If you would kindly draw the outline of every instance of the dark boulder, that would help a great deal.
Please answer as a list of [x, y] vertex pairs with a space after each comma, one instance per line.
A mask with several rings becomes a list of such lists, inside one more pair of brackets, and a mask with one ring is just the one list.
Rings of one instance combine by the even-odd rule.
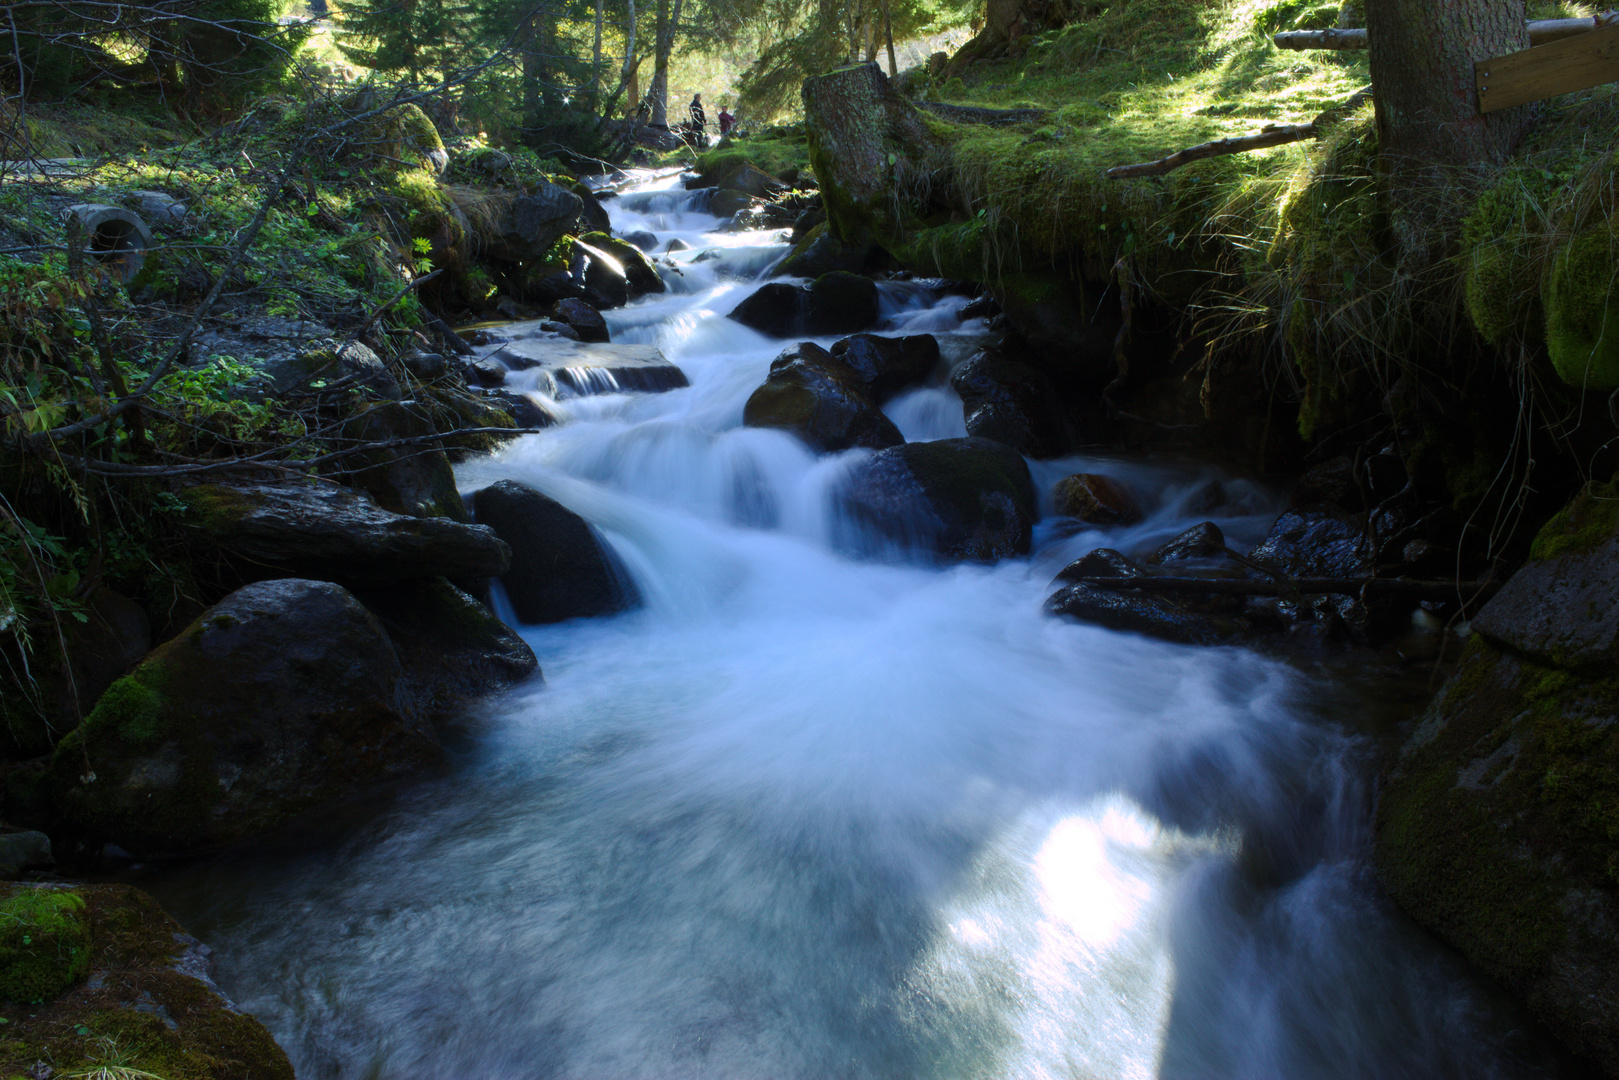
[[715, 216], [722, 218], [730, 218], [754, 206], [756, 200], [745, 193], [734, 190], [716, 190], [708, 201], [708, 211]]
[[806, 212], [819, 217], [819, 221], [809, 226], [802, 237], [796, 237], [793, 248], [775, 270], [777, 276], [801, 277], [814, 279], [834, 271], [859, 271], [867, 265], [876, 250], [871, 244], [846, 244], [834, 235], [827, 224], [824, 210]]
[[287, 482], [274, 484], [205, 484], [186, 489], [179, 494], [188, 509], [187, 523], [198, 539], [233, 557], [239, 573], [248, 578], [295, 575], [330, 581], [368, 585], [444, 576], [460, 580], [495, 576], [506, 570], [511, 552], [490, 529], [441, 518], [422, 518], [390, 513], [359, 492], [331, 485]]
[[1053, 488], [1054, 509], [1059, 515], [1073, 517], [1087, 524], [1102, 526], [1127, 525], [1141, 520], [1142, 513], [1133, 496], [1121, 483], [1106, 475], [1082, 473], [1069, 476], [1059, 481]]
[[568, 269], [550, 265], [542, 265], [526, 276], [523, 282], [523, 296], [528, 302], [544, 307], [566, 300], [583, 300], [585, 289], [582, 275], [577, 277]]
[[437, 434], [431, 408], [416, 402], [388, 402], [360, 408], [344, 426], [344, 436], [358, 443], [377, 443], [398, 440], [413, 440], [405, 446], [372, 450], [351, 460], [348, 464], [361, 468], [348, 479], [351, 485], [369, 494], [383, 510], [418, 517], [443, 517], [464, 523], [469, 521], [448, 459], [442, 446], [418, 441]]
[[1077, 582], [1087, 578], [1103, 577], [1124, 579], [1143, 576], [1144, 571], [1127, 557], [1117, 550], [1108, 548], [1097, 548], [1071, 563], [1056, 575], [1055, 582]]
[[559, 239], [575, 231], [585, 204], [577, 195], [558, 185], [541, 181], [532, 193], [519, 196], [506, 207], [485, 251], [488, 256], [506, 262], [533, 262], [546, 258]]
[[804, 308], [805, 332], [813, 336], [856, 333], [874, 326], [879, 319], [879, 296], [875, 281], [849, 271], [833, 270], [815, 279], [808, 288]]
[[[658, 246], [658, 237], [650, 231], [639, 230], [624, 235], [622, 239], [644, 253], [650, 253], [656, 250]], [[677, 241], [671, 240], [669, 250], [679, 250], [672, 245]]]
[[723, 176], [719, 181], [717, 187], [722, 191], [737, 191], [756, 198], [770, 198], [783, 190], [784, 186], [773, 177], [749, 163], [742, 163]]
[[1050, 596], [1045, 603], [1047, 613], [1101, 626], [1113, 630], [1140, 634], [1183, 644], [1208, 645], [1217, 644], [1233, 631], [1205, 615], [1187, 610], [1170, 600], [1153, 594], [1117, 591], [1096, 585], [1077, 583], [1066, 586]]
[[511, 568], [500, 577], [519, 620], [528, 624], [552, 623], [575, 618], [608, 615], [640, 605], [639, 593], [595, 529], [581, 517], [536, 490], [512, 481], [501, 481], [477, 492], [472, 499], [477, 520], [491, 527], [512, 548]]
[[346, 590], [329, 582], [285, 579], [255, 583], [231, 594], [108, 689], [77, 731], [59, 744], [50, 770], [60, 811], [84, 834], [114, 842], [135, 854], [189, 852], [220, 847], [280, 825], [299, 814], [346, 798], [370, 785], [415, 771], [440, 757], [438, 739], [414, 709], [393, 645], [377, 620]]
[[1224, 555], [1227, 549], [1223, 532], [1212, 522], [1204, 522], [1190, 528], [1166, 543], [1145, 557], [1143, 561], [1150, 565], [1198, 559], [1203, 559]]
[[552, 317], [572, 329], [580, 341], [588, 343], [606, 343], [610, 341], [610, 334], [605, 319], [598, 310], [582, 299], [566, 298], [555, 302], [551, 309]]
[[819, 452], [836, 452], [858, 446], [876, 449], [902, 445], [904, 437], [866, 393], [861, 380], [844, 364], [819, 346], [806, 342], [786, 350], [772, 362], [767, 381], [752, 394], [744, 407], [745, 426], [777, 428], [791, 432]]
[[570, 185], [569, 189], [581, 202], [580, 225], [594, 231], [611, 232], [611, 216], [595, 193], [581, 181], [577, 181]]
[[787, 337], [802, 332], [804, 324], [805, 289], [784, 283], [770, 283], [763, 286], [742, 301], [729, 313], [728, 317], [768, 336]]
[[1038, 504], [1026, 462], [1018, 453], [990, 440], [967, 438], [908, 444], [879, 451], [853, 468], [836, 496], [844, 523], [842, 546], [860, 553], [894, 548], [948, 560], [990, 561], [1028, 553]]
[[1067, 452], [1072, 443], [1050, 379], [1036, 369], [1005, 358], [992, 350], [981, 351], [953, 371], [950, 384], [962, 401], [968, 434], [997, 440], [1029, 456], [1039, 458], [1057, 457]]
[[914, 335], [896, 339], [864, 334], [859, 334], [837, 341], [829, 351], [859, 378], [870, 396], [880, 404], [890, 399], [900, 392], [925, 382], [940, 363], [940, 353], [937, 340], [931, 335]]
[[431, 713], [445, 713], [464, 703], [519, 683], [537, 672], [539, 664], [528, 644], [484, 605], [442, 577], [359, 593], [359, 598], [385, 628], [401, 663], [405, 684], [418, 708]]
[[[1352, 514], [1330, 503], [1292, 509], [1280, 515], [1265, 538], [1249, 554], [1249, 558], [1289, 577], [1357, 578], [1371, 575], [1372, 559], [1365, 514]], [[1392, 627], [1404, 607], [1397, 601], [1384, 599], [1367, 603], [1355, 596], [1335, 594], [1300, 603], [1284, 600], [1275, 605], [1277, 614], [1287, 623], [1340, 620], [1351, 633], [1364, 640]]]

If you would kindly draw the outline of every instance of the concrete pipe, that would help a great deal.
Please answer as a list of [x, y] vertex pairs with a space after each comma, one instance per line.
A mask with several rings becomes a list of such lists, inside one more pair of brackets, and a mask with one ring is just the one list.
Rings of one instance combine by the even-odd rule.
[[78, 219], [81, 229], [81, 242], [86, 253], [116, 280], [127, 283], [139, 272], [154, 241], [149, 228], [138, 214], [120, 207], [98, 204], [77, 204], [67, 208], [65, 216]]

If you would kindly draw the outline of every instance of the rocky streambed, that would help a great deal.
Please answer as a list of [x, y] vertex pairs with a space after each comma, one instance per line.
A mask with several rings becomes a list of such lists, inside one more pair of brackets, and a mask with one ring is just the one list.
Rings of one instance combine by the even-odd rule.
[[[1463, 560], [1444, 516], [1398, 497], [1406, 482], [1387, 462], [1351, 456], [1314, 465], [1288, 495], [1210, 464], [1098, 453], [1108, 418], [1072, 405], [1076, 388], [946, 282], [844, 273], [766, 281], [787, 247], [770, 231], [722, 231], [713, 194], [665, 176], [625, 184], [607, 200], [614, 231], [648, 246], [658, 285], [598, 314], [556, 303], [551, 318], [483, 328], [467, 356], [430, 358], [470, 385], [422, 402], [379, 402], [376, 421], [408, 433], [423, 408], [498, 407], [530, 433], [489, 453], [456, 446], [380, 461], [357, 489], [257, 481], [189, 487], [190, 520], [240, 586], [132, 666], [50, 758], [7, 782], [62, 794], [40, 812], [63, 843], [127, 858], [99, 868], [136, 881], [213, 948], [222, 993], [265, 1026], [302, 1076], [1036, 1075], [1559, 1075], [1566, 1062], [1544, 1031], [1603, 1061], [1605, 863], [1562, 858], [1570, 828], [1605, 836], [1585, 753], [1607, 738], [1597, 671], [1611, 650], [1604, 605], [1581, 592], [1551, 616], [1526, 598], [1604, 574], [1613, 524], [1596, 489], [1548, 536], [1540, 558], [1479, 612], [1448, 598], [1341, 585], [1306, 593], [1299, 580], [1433, 579]], [[49, 897], [71, 961], [59, 1012], [30, 1016], [13, 1057], [43, 1037], [90, 1040], [73, 1026], [109, 992], [131, 1021], [223, 1046], [101, 944], [140, 894], [20, 885], [9, 896]], [[1353, 668], [1428, 671], [1474, 625], [1458, 674], [1395, 759], [1410, 696], [1380, 695]], [[1487, 840], [1508, 798], [1532, 808], [1524, 837]], [[286, 1075], [272, 1048], [259, 1065], [194, 1067], [183, 1075]], [[176, 939], [140, 954], [158, 979], [191, 956]], [[1407, 920], [1379, 885], [1461, 949], [1465, 963]], [[1500, 1001], [1479, 969], [1521, 995]], [[1395, 761], [1375, 817], [1381, 763]], [[1518, 877], [1475, 893], [1507, 865]]]

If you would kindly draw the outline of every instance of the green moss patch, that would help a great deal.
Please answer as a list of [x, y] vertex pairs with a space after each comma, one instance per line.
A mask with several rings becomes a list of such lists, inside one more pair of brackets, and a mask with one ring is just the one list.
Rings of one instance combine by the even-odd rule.
[[0, 901], [0, 998], [29, 1005], [56, 996], [84, 978], [88, 970], [90, 938], [83, 899], [72, 891], [41, 887], [17, 889]]
[[1546, 315], [1546, 342], [1554, 366], [1563, 381], [1574, 387], [1606, 391], [1619, 389], [1619, 235], [1609, 228], [1595, 228], [1574, 236], [1552, 261], [1542, 296]]
[[1535, 560], [1553, 559], [1568, 553], [1588, 551], [1619, 534], [1619, 490], [1611, 483], [1590, 483], [1565, 507], [1544, 525], [1533, 541], [1530, 557]]

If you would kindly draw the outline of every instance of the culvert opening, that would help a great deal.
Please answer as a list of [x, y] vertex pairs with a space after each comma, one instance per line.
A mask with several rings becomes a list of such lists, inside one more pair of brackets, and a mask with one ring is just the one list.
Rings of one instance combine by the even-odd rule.
[[128, 282], [139, 272], [153, 243], [152, 235], [142, 219], [134, 212], [117, 207], [94, 204], [80, 204], [69, 208], [67, 213], [78, 220], [85, 253], [108, 274], [123, 282]]

